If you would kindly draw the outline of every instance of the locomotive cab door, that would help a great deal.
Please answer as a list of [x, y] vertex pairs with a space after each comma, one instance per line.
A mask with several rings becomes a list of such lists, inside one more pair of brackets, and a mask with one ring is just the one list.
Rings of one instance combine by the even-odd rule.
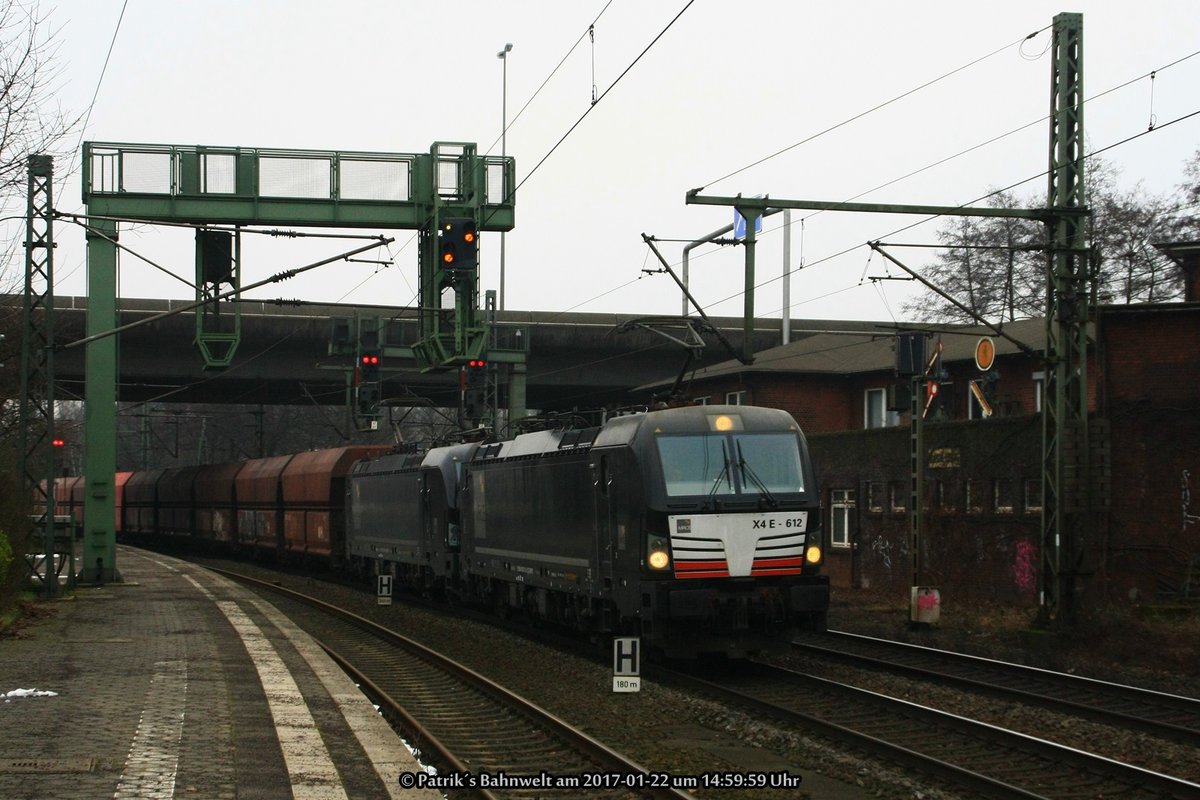
[[595, 521], [597, 556], [596, 560], [599, 570], [596, 583], [610, 596], [613, 589], [613, 584], [616, 531], [616, 510], [614, 506], [614, 493], [618, 491], [609, 454], [602, 454], [590, 464], [593, 472], [595, 509]]

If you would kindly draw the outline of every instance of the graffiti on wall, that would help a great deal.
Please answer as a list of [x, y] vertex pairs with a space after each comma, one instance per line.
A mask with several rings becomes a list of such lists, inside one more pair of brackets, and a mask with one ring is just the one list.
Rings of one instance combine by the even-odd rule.
[[876, 536], [872, 542], [871, 550], [879, 555], [884, 567], [889, 571], [892, 567], [892, 560], [891, 555], [893, 546], [891, 540], [883, 536]]
[[1035, 546], [1027, 539], [1022, 539], [1017, 542], [1013, 564], [1013, 574], [1016, 587], [1022, 593], [1030, 593], [1035, 590], [1037, 581], [1037, 554]]

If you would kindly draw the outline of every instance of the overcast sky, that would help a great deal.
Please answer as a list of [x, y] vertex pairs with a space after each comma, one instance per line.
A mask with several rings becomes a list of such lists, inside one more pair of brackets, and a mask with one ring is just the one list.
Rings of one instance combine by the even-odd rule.
[[[685, 205], [686, 190], [703, 186], [706, 194], [958, 205], [1044, 172], [1047, 159], [1050, 70], [1050, 27], [1057, 11], [1083, 12], [1086, 113], [1089, 152], [1146, 131], [1154, 115], [1156, 131], [1107, 152], [1126, 185], [1166, 194], [1181, 181], [1180, 167], [1200, 147], [1200, 116], [1167, 126], [1200, 106], [1200, 21], [1195, 1], [969, 2], [816, 2], [687, 0], [554, 2], [306, 2], [279, 0], [66, 0], [48, 9], [61, 49], [62, 103], [69, 111], [86, 112], [113, 44], [84, 138], [93, 141], [423, 153], [436, 141], [476, 142], [480, 152], [500, 153], [502, 65], [496, 54], [509, 42], [507, 154], [515, 157], [521, 186], [506, 255], [507, 309], [678, 315], [681, 297], [668, 276], [641, 273], [658, 265], [640, 238], [696, 239], [732, 221], [731, 209]], [[931, 243], [936, 222], [891, 235], [915, 218], [800, 212], [793, 216], [793, 263], [792, 318], [891, 319], [911, 284], [862, 280], [886, 270], [862, 243], [872, 239]], [[391, 268], [339, 263], [251, 294], [348, 303], [413, 304], [417, 267], [412, 231], [397, 231]], [[743, 250], [705, 247], [692, 254], [692, 289], [710, 314], [740, 315]], [[301, 248], [272, 240], [246, 249], [244, 284], [349, 248], [337, 242]], [[761, 316], [778, 316], [782, 307], [780, 215], [767, 220], [759, 254], [756, 308]], [[121, 242], [192, 279], [192, 237], [141, 227], [124, 234]], [[77, 227], [57, 228], [57, 293], [86, 294], [83, 237]], [[121, 295], [188, 297], [188, 287], [123, 254]], [[481, 291], [499, 286], [499, 233], [482, 236]], [[55, 205], [63, 211], [82, 211], [77, 176], [60, 185]], [[940, 160], [1027, 125], [1025, 129], [934, 168], [870, 191]], [[529, 175], [592, 103], [593, 92], [602, 99], [557, 150]], [[1038, 177], [1017, 190], [1044, 202], [1045, 179]], [[663, 254], [675, 265], [684, 245], [664, 242]], [[851, 122], [847, 120], [935, 80], [932, 84]], [[917, 265], [933, 251], [897, 251]], [[614, 87], [615, 82], [661, 32], [661, 37]]]

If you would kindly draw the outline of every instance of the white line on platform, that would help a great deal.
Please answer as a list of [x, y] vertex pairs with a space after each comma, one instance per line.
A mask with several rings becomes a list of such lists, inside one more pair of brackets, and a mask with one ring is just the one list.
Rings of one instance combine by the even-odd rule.
[[268, 639], [236, 602], [219, 600], [193, 578], [185, 574], [188, 580], [217, 605], [240, 636], [258, 672], [274, 722], [290, 780], [294, 800], [345, 800], [346, 796], [336, 769], [305, 701], [290, 672]]
[[114, 795], [114, 800], [170, 800], [174, 794], [184, 716], [187, 687], [187, 675], [186, 662], [181, 660], [156, 661], [155, 669], [131, 747]]

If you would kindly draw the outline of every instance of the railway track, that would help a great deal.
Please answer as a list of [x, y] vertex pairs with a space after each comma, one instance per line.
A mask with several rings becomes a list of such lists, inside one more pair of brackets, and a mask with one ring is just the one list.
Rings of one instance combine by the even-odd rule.
[[[671, 785], [670, 776], [654, 773], [478, 673], [410, 639], [355, 614], [293, 590], [233, 572], [208, 568], [272, 597], [272, 602], [308, 633], [359, 682], [408, 741], [451, 782], [446, 788], [460, 797], [459, 787], [483, 798], [532, 797], [692, 798], [688, 793]], [[453, 784], [455, 774], [464, 786]]]
[[755, 663], [712, 680], [665, 669], [656, 673], [664, 680], [808, 732], [815, 732], [848, 746], [989, 798], [1065, 798], [1118, 796], [1124, 798], [1195, 798], [1200, 796], [1200, 785], [1005, 729], [814, 676], [764, 664]]
[[833, 631], [822, 635], [804, 635], [793, 641], [793, 648], [798, 652], [836, 659], [844, 663], [950, 684], [1128, 729], [1140, 731], [1200, 749], [1200, 699], [1193, 698], [994, 660], [854, 634]]

